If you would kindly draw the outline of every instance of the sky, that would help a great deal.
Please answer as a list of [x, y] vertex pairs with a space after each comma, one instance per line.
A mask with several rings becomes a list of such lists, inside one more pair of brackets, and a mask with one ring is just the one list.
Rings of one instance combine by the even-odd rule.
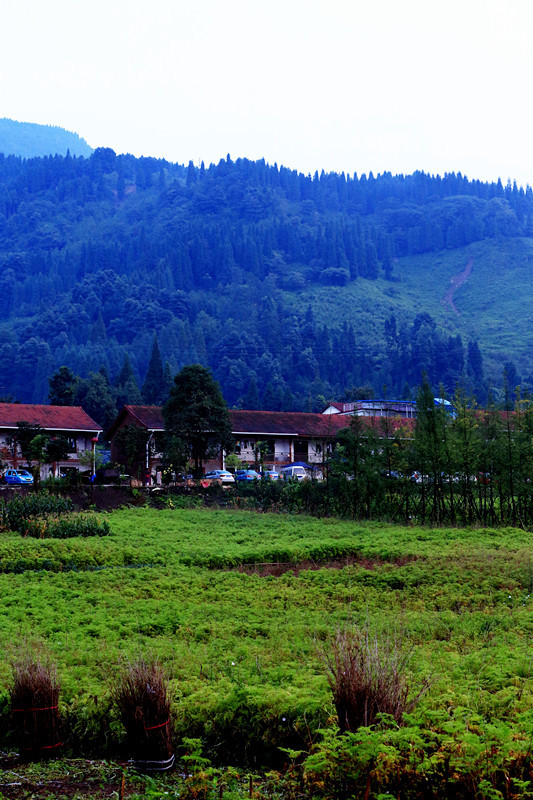
[[224, 157], [261, 159], [311, 174], [318, 170], [354, 173], [459, 172], [479, 180], [516, 180], [519, 185], [533, 184], [531, 80], [533, 76], [533, 3], [529, 0], [226, 0], [89, 0], [18, 0], [3, 4], [0, 34], [0, 117], [63, 127], [82, 136], [92, 147], [112, 147], [116, 152], [157, 157], [180, 163], [217, 162]]

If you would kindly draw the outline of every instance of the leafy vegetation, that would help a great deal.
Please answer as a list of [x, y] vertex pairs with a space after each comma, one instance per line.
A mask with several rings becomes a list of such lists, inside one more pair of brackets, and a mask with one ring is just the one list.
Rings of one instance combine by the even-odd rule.
[[197, 364], [184, 367], [175, 377], [167, 403], [163, 406], [163, 414], [165, 425], [165, 440], [166, 462], [177, 471], [185, 467], [189, 459], [194, 465], [194, 470], [197, 477], [203, 474], [202, 464], [206, 459], [218, 456], [223, 450], [228, 451], [232, 450], [234, 444], [228, 411], [219, 386], [214, 380], [209, 369]]
[[51, 494], [47, 492], [36, 492], [13, 497], [11, 500], [0, 499], [0, 520], [2, 529], [23, 532], [25, 525], [32, 519], [46, 515], [66, 513], [73, 510], [73, 504], [70, 498]]
[[[106, 517], [112, 531], [109, 537], [60, 541], [23, 539], [15, 533], [3, 533], [0, 542], [0, 568], [19, 562], [19, 572], [0, 575], [1, 644], [6, 654], [22, 635], [45, 641], [57, 666], [62, 689], [59, 703], [65, 722], [67, 752], [119, 755], [123, 734], [117, 712], [112, 709], [110, 679], [121, 657], [155, 656], [170, 673], [169, 694], [177, 744], [185, 738], [202, 739], [188, 774], [215, 796], [225, 773], [221, 764], [248, 764], [253, 770], [267, 764], [278, 771], [271, 780], [287, 795], [293, 780], [304, 796], [337, 797], [347, 785], [352, 793], [364, 793], [369, 779], [371, 796], [386, 792], [407, 798], [440, 796], [450, 784], [456, 797], [507, 790], [509, 797], [527, 796], [533, 682], [528, 645], [531, 628], [533, 573], [530, 534], [516, 528], [428, 528], [245, 512], [138, 508], [117, 511]], [[332, 694], [319, 653], [334, 632], [356, 625], [379, 638], [401, 631], [409, 658], [405, 665], [405, 678], [415, 691], [431, 676], [429, 689], [399, 727], [388, 718], [339, 737]], [[260, 574], [264, 565], [286, 561], [290, 568], [278, 577]], [[343, 569], [327, 564], [335, 551], [353, 556]], [[5, 686], [10, 679], [5, 663], [0, 667]], [[267, 778], [253, 788], [267, 793]]]

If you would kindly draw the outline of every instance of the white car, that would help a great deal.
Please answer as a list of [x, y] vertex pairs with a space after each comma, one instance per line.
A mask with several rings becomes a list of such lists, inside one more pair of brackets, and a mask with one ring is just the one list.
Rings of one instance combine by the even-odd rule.
[[287, 480], [291, 479], [295, 479], [301, 481], [307, 478], [307, 474], [305, 468], [301, 466], [292, 465], [281, 469], [280, 474], [281, 477]]
[[230, 484], [235, 483], [235, 479], [232, 473], [226, 470], [214, 470], [205, 474], [204, 477], [205, 480], [218, 481], [224, 484]]

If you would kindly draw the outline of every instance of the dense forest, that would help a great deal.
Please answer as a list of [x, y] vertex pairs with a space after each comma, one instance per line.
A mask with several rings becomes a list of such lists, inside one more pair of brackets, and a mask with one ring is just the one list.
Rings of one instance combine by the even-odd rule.
[[[512, 184], [473, 182], [456, 173], [437, 178], [421, 172], [410, 175], [303, 174], [263, 162], [227, 158], [206, 168], [117, 154], [103, 147], [88, 157], [59, 156], [25, 159], [0, 154], [0, 394], [28, 402], [47, 402], [50, 376], [63, 364], [86, 381], [110, 386], [115, 402], [133, 401], [159, 402], [165, 399], [154, 394], [148, 368], [166, 377], [162, 385], [185, 364], [196, 362], [211, 367], [229, 405], [278, 410], [316, 410], [328, 399], [353, 399], [365, 394], [409, 398], [425, 372], [435, 390], [452, 393], [460, 381], [483, 400], [488, 390], [482, 342], [450, 334], [422, 307], [413, 307], [397, 318], [393, 307], [377, 334], [350, 320], [324, 315], [302, 297], [313, 286], [339, 289], [374, 284], [401, 287], [401, 259], [459, 248], [487, 239], [497, 241], [533, 235], [533, 193]], [[517, 373], [511, 357], [506, 367], [511, 385]]]

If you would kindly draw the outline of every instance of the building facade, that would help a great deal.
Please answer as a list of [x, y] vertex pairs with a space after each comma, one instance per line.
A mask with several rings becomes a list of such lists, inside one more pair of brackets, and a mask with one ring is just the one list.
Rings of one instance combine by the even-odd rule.
[[95, 440], [103, 430], [81, 407], [67, 406], [53, 406], [25, 404], [0, 403], [0, 459], [6, 468], [16, 468], [26, 464], [17, 441], [18, 423], [26, 423], [40, 428], [36, 432], [46, 434], [51, 437], [60, 436], [68, 440], [73, 451], [54, 465], [44, 464], [41, 469], [41, 478], [47, 478], [52, 468], [58, 471], [73, 469], [81, 471], [91, 471], [91, 462], [82, 464], [83, 454], [94, 452]]

